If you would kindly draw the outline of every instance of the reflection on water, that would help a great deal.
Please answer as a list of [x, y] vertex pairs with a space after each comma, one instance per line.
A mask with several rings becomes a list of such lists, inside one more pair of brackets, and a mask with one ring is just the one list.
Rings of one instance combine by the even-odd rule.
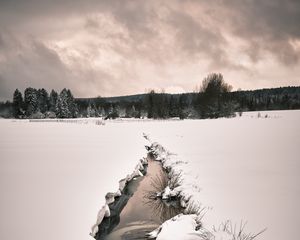
[[160, 167], [160, 169], [154, 177], [152, 175], [150, 184], [151, 186], [151, 190], [145, 191], [144, 192], [143, 201], [144, 205], [149, 206], [152, 210], [152, 214], [156, 216], [159, 216], [160, 220], [160, 224], [171, 218], [183, 212], [183, 208], [180, 206], [180, 202], [175, 200], [172, 201], [168, 200], [164, 200], [159, 197], [157, 197], [157, 192], [160, 192], [166, 188], [168, 184], [168, 179], [166, 173]]
[[159, 216], [160, 222], [161, 223], [165, 222], [167, 220], [183, 212], [183, 208], [180, 205], [178, 201], [168, 201], [160, 199], [149, 199], [143, 203], [147, 204], [145, 205], [149, 205], [153, 212], [151, 213], [154, 215]]
[[110, 204], [109, 203], [110, 213], [110, 217], [104, 218], [100, 225], [98, 226], [99, 230], [95, 238], [98, 240], [102, 240], [106, 239], [106, 237], [120, 222], [120, 214], [130, 198], [133, 194], [138, 185], [140, 180], [137, 180], [132, 182], [123, 190], [125, 190], [123, 194], [119, 197], [116, 197], [114, 202]]
[[162, 169], [161, 163], [153, 160], [149, 159], [148, 164], [147, 173], [144, 177], [140, 177], [128, 183], [124, 192], [115, 202], [109, 205], [111, 212], [111, 216], [104, 219], [102, 223], [99, 226], [99, 231], [96, 237], [97, 240], [116, 240], [123, 239], [121, 240], [138, 239], [146, 239], [145, 234], [153, 230], [166, 220], [182, 212], [179, 204], [173, 201], [171, 202], [164, 201], [155, 197], [157, 191], [162, 191], [167, 183], [167, 177]]

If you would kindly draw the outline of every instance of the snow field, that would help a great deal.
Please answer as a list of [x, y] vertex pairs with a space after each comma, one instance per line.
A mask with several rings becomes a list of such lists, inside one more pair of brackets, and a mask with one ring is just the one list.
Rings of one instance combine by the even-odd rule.
[[0, 185], [1, 197], [0, 238], [8, 240], [22, 238], [35, 240], [40, 238], [51, 239], [93, 239], [88, 235], [91, 226], [95, 223], [98, 210], [104, 205], [106, 193], [117, 191], [119, 187], [119, 180], [125, 177], [135, 169], [137, 163], [146, 153], [144, 146], [147, 143], [141, 134], [147, 133], [153, 142], [157, 142], [174, 155], [167, 161], [181, 172], [186, 184], [185, 191], [189, 191], [195, 200], [208, 210], [202, 221], [205, 228], [211, 230], [229, 218], [238, 225], [241, 220], [248, 221], [245, 231], [255, 233], [266, 227], [269, 229], [258, 238], [269, 240], [298, 239], [297, 226], [300, 221], [300, 213], [298, 205], [300, 198], [299, 176], [300, 162], [300, 111], [279, 111], [277, 112], [261, 112], [259, 119], [257, 112], [243, 113], [243, 116], [229, 119], [169, 121], [106, 121], [106, 125], [53, 123], [0, 120]]
[[[204, 228], [212, 230], [229, 219], [238, 228], [243, 223], [247, 222], [245, 232], [257, 233], [266, 228], [268, 229], [258, 239], [298, 239], [297, 225], [300, 221], [298, 203], [300, 199], [300, 188], [298, 184], [300, 177], [298, 173], [300, 168], [300, 111], [260, 112], [261, 117], [257, 118], [258, 112], [244, 113], [242, 117], [231, 119], [199, 120], [167, 124], [162, 127], [163, 131], [157, 131], [155, 126], [151, 130], [151, 140], [160, 144], [168, 151], [176, 154], [170, 157], [169, 162], [187, 162], [187, 164], [181, 164], [183, 182], [186, 186], [183, 191], [187, 196], [191, 195], [199, 202], [201, 206], [208, 210], [202, 220]], [[192, 191], [193, 187], [187, 186], [196, 186], [201, 188], [200, 192]], [[267, 118], [261, 116], [268, 114]]]
[[98, 211], [105, 203], [106, 192], [117, 191], [119, 187], [119, 179], [126, 177], [128, 173], [133, 171], [139, 159], [146, 154], [144, 140], [141, 134], [138, 134], [134, 125], [116, 125], [100, 126], [93, 124], [42, 123], [22, 121], [0, 120], [0, 189], [1, 193], [0, 208], [1, 215], [0, 220], [0, 239], [28, 239], [35, 240], [43, 238], [47, 240], [84, 239], [93, 239], [89, 234], [91, 227], [96, 221]]

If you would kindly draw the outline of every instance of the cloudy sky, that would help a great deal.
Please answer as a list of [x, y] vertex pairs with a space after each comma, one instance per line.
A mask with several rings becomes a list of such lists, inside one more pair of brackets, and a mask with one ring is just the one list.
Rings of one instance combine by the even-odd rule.
[[150, 89], [163, 89], [167, 92], [187, 92], [195, 90], [207, 74], [213, 72], [222, 72], [226, 81], [236, 89], [250, 89], [294, 85], [300, 85], [300, 0], [62, 0], [0, 0], [0, 100], [11, 99], [15, 87], [24, 90], [27, 86], [60, 90], [65, 87], [70, 88], [76, 97], [107, 96], [142, 93]]

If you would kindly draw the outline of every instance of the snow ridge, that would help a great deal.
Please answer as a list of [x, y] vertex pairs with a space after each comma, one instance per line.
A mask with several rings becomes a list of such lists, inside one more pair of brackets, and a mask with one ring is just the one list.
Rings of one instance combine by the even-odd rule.
[[160, 240], [172, 240], [176, 239], [191, 240], [253, 240], [267, 229], [265, 229], [256, 234], [247, 233], [243, 232], [246, 224], [241, 223], [238, 228], [229, 221], [220, 224], [218, 228], [212, 226], [212, 230], [205, 229], [202, 224], [202, 219], [209, 209], [209, 208], [202, 206], [199, 195], [201, 189], [198, 186], [194, 179], [193, 179], [188, 176], [188, 172], [184, 171], [184, 165], [188, 165], [188, 162], [180, 160], [180, 157], [176, 154], [170, 152], [157, 142], [151, 140], [149, 135], [144, 134], [144, 138], [149, 141], [150, 146], [146, 146], [148, 152], [154, 156], [156, 161], [160, 161], [169, 178], [168, 186], [160, 193], [157, 194], [164, 199], [171, 199], [175, 197], [180, 200], [180, 205], [185, 209], [183, 213], [176, 216], [166, 221], [156, 229], [148, 234], [148, 238]]
[[148, 134], [144, 134], [144, 138], [148, 140], [151, 146], [146, 146], [148, 151], [156, 160], [161, 162], [163, 168], [169, 177], [168, 186], [161, 192], [157, 194], [163, 198], [161, 199], [171, 199], [175, 198], [179, 200], [181, 205], [184, 209], [184, 214], [180, 214], [166, 221], [156, 229], [148, 234], [147, 234], [150, 239], [156, 238], [157, 240], [168, 239], [200, 239], [202, 233], [198, 231], [201, 227], [201, 220], [205, 213], [205, 209], [198, 200], [199, 199], [198, 195], [200, 191], [199, 187], [188, 178], [182, 167], [188, 163], [179, 159], [178, 155], [170, 152], [157, 142], [151, 140]]
[[115, 201], [115, 197], [121, 196], [125, 187], [126, 187], [127, 183], [134, 179], [135, 178], [141, 176], [143, 176], [146, 171], [145, 165], [146, 166], [148, 162], [147, 158], [143, 158], [138, 161], [138, 162], [131, 174], [129, 174], [124, 178], [119, 181], [119, 187], [117, 191], [115, 192], [108, 192], [105, 197], [105, 204], [102, 206], [97, 215], [97, 219], [95, 224], [91, 227], [91, 231], [90, 234], [92, 237], [96, 237], [96, 233], [97, 235], [99, 229], [98, 227], [101, 223], [103, 221], [104, 217], [109, 217], [110, 215], [110, 210], [108, 204], [110, 204], [114, 202]]
[[[157, 196], [165, 200], [179, 200], [181, 206], [184, 210], [183, 213], [177, 215], [161, 224], [158, 228], [147, 234], [148, 239], [167, 240], [223, 240], [252, 240], [266, 230], [264, 230], [256, 234], [246, 234], [244, 231], [245, 224], [241, 224], [239, 229], [228, 220], [217, 228], [213, 227], [210, 231], [203, 227], [202, 220], [209, 208], [203, 206], [199, 200], [200, 189], [198, 185], [185, 169], [188, 169], [188, 161], [182, 161], [178, 155], [170, 152], [159, 143], [150, 139], [149, 135], [144, 133], [143, 137], [149, 142], [149, 146], [145, 146], [149, 154], [153, 156], [156, 161], [160, 161], [164, 170], [168, 177], [168, 185], [162, 192], [158, 192]], [[146, 172], [146, 166], [148, 162], [148, 158], [144, 157], [138, 161], [133, 171], [124, 178], [119, 181], [119, 187], [117, 191], [107, 193], [105, 197], [105, 203], [99, 211], [97, 217], [97, 221], [92, 227], [90, 235], [95, 237], [98, 231], [98, 227], [104, 218], [110, 216], [110, 210], [108, 204], [113, 203], [116, 197], [121, 195], [128, 182], [139, 176], [143, 176]]]

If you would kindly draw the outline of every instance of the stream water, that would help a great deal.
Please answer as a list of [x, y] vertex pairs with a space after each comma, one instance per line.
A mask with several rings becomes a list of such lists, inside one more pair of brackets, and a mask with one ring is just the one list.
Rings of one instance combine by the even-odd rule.
[[145, 235], [146, 233], [150, 232], [159, 226], [164, 221], [180, 213], [183, 210], [176, 204], [171, 204], [159, 199], [155, 198], [155, 192], [161, 188], [163, 188], [167, 180], [167, 176], [162, 169], [161, 163], [155, 160], [149, 159], [148, 162], [147, 172], [145, 176], [137, 178], [128, 183], [121, 197], [116, 198], [115, 202], [109, 205], [111, 211], [111, 215], [109, 218], [105, 218], [99, 226], [99, 231], [96, 237], [97, 240], [116, 240], [147, 239]]

